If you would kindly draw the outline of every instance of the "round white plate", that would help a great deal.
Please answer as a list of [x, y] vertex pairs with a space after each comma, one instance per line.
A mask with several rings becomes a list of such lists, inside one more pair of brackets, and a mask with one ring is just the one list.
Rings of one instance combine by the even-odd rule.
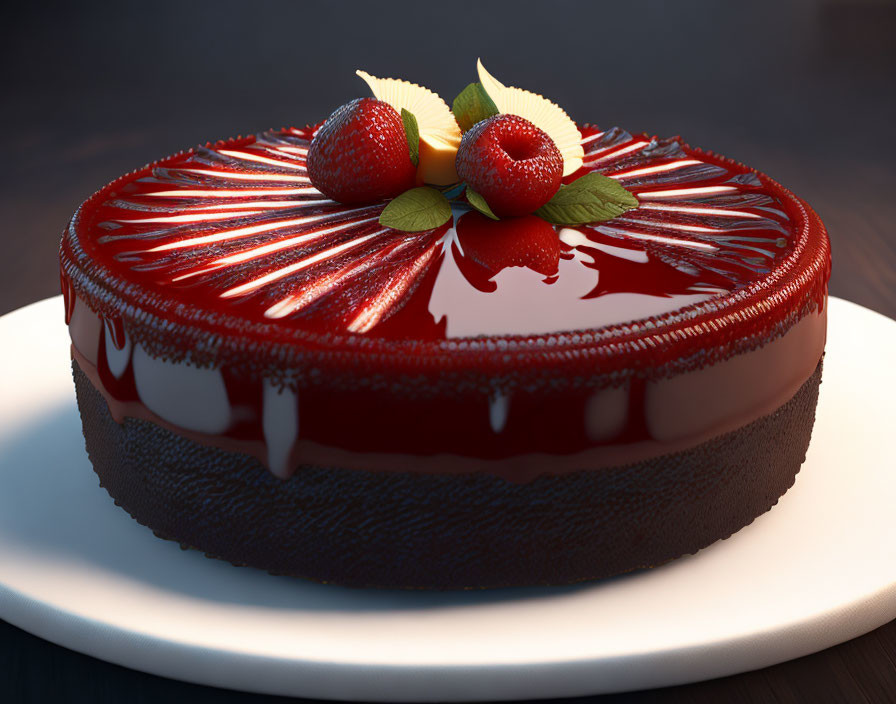
[[752, 670], [814, 652], [870, 631], [896, 617], [896, 464], [893, 459], [892, 397], [896, 394], [896, 322], [843, 300], [831, 299], [829, 337], [817, 422], [807, 460], [794, 485], [774, 509], [731, 538], [660, 568], [577, 587], [444, 593], [357, 590], [311, 584], [213, 560], [158, 539], [115, 506], [98, 482], [87, 459], [73, 392], [62, 302], [57, 296], [0, 317], [0, 616], [13, 624], [63, 646], [139, 670], [198, 683], [258, 692], [321, 698], [396, 701], [466, 701], [562, 697], [672, 685]]

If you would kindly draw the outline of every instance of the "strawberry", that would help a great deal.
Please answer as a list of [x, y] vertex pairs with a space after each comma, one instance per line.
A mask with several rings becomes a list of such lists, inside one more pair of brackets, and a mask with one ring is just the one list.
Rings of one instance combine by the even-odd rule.
[[[562, 248], [559, 238], [553, 226], [536, 216], [532, 215], [493, 220], [474, 210], [460, 217], [456, 226], [458, 241], [463, 257], [462, 269], [470, 282], [478, 288], [493, 291], [494, 286], [486, 283], [504, 268], [516, 266], [529, 268], [547, 277], [557, 274]], [[478, 266], [470, 267], [471, 263]]]
[[412, 162], [403, 124], [398, 112], [385, 102], [372, 98], [360, 98], [341, 106], [327, 119], [314, 136], [307, 155], [307, 169], [312, 185], [329, 198], [347, 204], [366, 204], [397, 196], [415, 185], [416, 168]]
[[499, 114], [478, 123], [464, 134], [456, 157], [456, 167], [459, 177], [484, 198], [494, 213], [499, 216], [514, 216], [532, 213], [550, 200], [559, 188], [563, 171], [563, 159], [553, 140], [543, 131], [524, 118], [509, 114]]

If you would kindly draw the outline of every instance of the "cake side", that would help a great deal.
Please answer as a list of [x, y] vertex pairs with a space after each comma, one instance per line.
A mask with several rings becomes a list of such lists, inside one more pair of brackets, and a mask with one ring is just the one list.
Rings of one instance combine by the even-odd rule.
[[790, 400], [764, 417], [684, 451], [638, 463], [539, 478], [529, 483], [512, 483], [486, 473], [426, 475], [400, 468], [388, 473], [305, 465], [285, 483], [271, 476], [254, 457], [201, 444], [150, 422], [131, 418], [116, 423], [100, 393], [73, 362], [74, 375], [88, 453], [101, 482], [120, 506], [158, 535], [241, 565], [249, 565], [277, 573], [354, 586], [433, 589], [481, 588], [572, 583], [658, 565], [726, 538], [772, 507], [794, 482], [811, 436], [822, 364]]

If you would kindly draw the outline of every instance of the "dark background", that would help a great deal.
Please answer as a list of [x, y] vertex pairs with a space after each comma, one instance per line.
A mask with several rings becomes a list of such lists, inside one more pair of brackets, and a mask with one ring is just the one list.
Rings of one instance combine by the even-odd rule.
[[[500, 80], [544, 94], [559, 103], [575, 120], [683, 138], [761, 169], [809, 201], [829, 227], [835, 263], [830, 292], [896, 318], [896, 3], [854, 0], [615, 2], [276, 2], [249, 2], [28, 3], [9, 10], [0, 21], [3, 108], [0, 112], [0, 314], [58, 292], [56, 254], [60, 233], [78, 203], [119, 174], [199, 142], [323, 119], [337, 106], [368, 91], [353, 70], [363, 68], [378, 76], [406, 78], [436, 90], [449, 102], [474, 76], [477, 55]], [[804, 700], [811, 692], [813, 701], [896, 701], [896, 624], [799, 662], [705, 684], [615, 699], [622, 701]], [[0, 623], [0, 701], [152, 701], [164, 695], [184, 694], [202, 701], [238, 701], [240, 695], [180, 685], [110, 666], [47, 644]]]

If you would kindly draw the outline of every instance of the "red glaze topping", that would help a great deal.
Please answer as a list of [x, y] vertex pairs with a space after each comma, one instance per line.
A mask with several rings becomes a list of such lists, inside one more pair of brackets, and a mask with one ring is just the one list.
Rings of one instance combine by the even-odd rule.
[[[354, 208], [332, 202], [310, 185], [305, 162], [314, 128], [287, 129], [198, 148], [161, 161], [117, 180], [89, 199], [76, 214], [62, 244], [64, 290], [74, 290], [107, 320], [122, 320], [129, 334], [153, 354], [277, 376], [280, 369], [290, 383], [365, 379], [383, 385], [382, 372], [399, 375], [400, 384], [431, 393], [437, 385], [454, 390], [549, 383], [606, 385], [633, 373], [655, 376], [701, 365], [762, 344], [823, 303], [829, 268], [828, 242], [818, 219], [804, 203], [758, 172], [678, 142], [584, 127], [584, 167], [566, 182], [592, 169], [616, 179], [638, 196], [641, 206], [603, 224], [558, 230], [554, 243], [543, 226], [522, 226], [515, 250], [504, 252], [486, 237], [476, 215], [462, 215], [456, 231], [448, 225], [419, 234], [381, 228], [377, 219], [385, 204]], [[495, 239], [512, 240], [499, 223]]]
[[561, 257], [572, 259], [553, 226], [537, 216], [531, 215], [493, 220], [478, 212], [468, 212], [459, 217], [456, 225], [457, 237], [452, 246], [452, 256], [467, 281], [478, 290], [491, 293], [497, 290], [496, 276], [505, 269], [511, 267], [522, 267], [542, 276], [545, 283], [549, 283], [558, 276]]

